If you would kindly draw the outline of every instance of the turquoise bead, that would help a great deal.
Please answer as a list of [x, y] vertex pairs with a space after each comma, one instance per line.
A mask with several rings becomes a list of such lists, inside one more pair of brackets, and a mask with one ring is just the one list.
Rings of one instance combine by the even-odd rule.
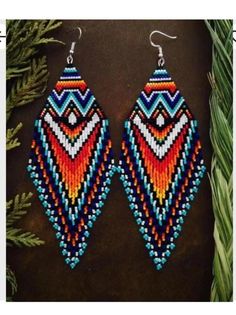
[[152, 249], [149, 253], [149, 256], [152, 257], [154, 256], [154, 251]]
[[143, 234], [145, 231], [145, 229], [146, 228], [142, 227], [138, 230]]
[[170, 247], [172, 250], [175, 248], [175, 244], [173, 243], [172, 244], [171, 242]]
[[165, 253], [167, 257], [169, 257], [171, 253], [170, 252], [168, 249]]
[[92, 228], [93, 224], [93, 222], [92, 221], [88, 221], [88, 223], [87, 223], [90, 228]]
[[49, 220], [50, 222], [54, 222], [55, 220], [56, 219], [52, 216], [50, 216]]
[[158, 257], [154, 258], [154, 263], [157, 264], [160, 262], [160, 258], [156, 258]]
[[87, 231], [85, 231], [84, 234], [86, 237], [89, 237], [89, 232]]
[[157, 270], [161, 270], [162, 269], [162, 265], [161, 264], [157, 264], [156, 267]]
[[163, 265], [164, 264], [165, 264], [167, 260], [165, 260], [167, 259], [163, 257], [161, 260]]
[[151, 248], [151, 244], [149, 243], [148, 243], [145, 245], [147, 249], [150, 249]]
[[84, 241], [82, 244], [82, 248], [85, 249], [86, 249], [87, 245]]
[[70, 265], [71, 269], [74, 269], [75, 265], [75, 263], [71, 263]]
[[175, 237], [173, 238], [177, 238], [179, 235], [179, 233], [178, 232], [174, 232], [173, 236]]

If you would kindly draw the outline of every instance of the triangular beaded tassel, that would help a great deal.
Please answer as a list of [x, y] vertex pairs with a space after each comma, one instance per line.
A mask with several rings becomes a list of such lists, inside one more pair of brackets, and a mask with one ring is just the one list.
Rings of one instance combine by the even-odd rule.
[[28, 168], [31, 177], [38, 191], [41, 202], [56, 232], [56, 235], [66, 262], [72, 268], [76, 267], [86, 248], [89, 232], [101, 211], [104, 201], [109, 190], [111, 179], [115, 169], [108, 125], [108, 121], [90, 90], [74, 66], [68, 65], [49, 96], [44, 107], [35, 123], [34, 134]]
[[153, 260], [157, 270], [161, 269], [175, 247], [175, 239], [179, 236], [185, 216], [190, 208], [190, 203], [193, 199], [205, 171], [203, 163], [201, 146], [197, 129], [197, 123], [182, 96], [165, 69], [156, 69], [141, 93], [125, 123], [119, 167], [120, 177], [122, 181], [130, 203], [130, 207], [145, 241], [150, 256]]

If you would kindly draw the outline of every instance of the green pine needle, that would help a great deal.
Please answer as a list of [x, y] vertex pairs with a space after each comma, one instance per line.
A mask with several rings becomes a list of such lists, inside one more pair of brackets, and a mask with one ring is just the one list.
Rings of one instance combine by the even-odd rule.
[[60, 26], [63, 22], [52, 20], [7, 20], [7, 65], [6, 74], [7, 84], [11, 87], [8, 89], [7, 102], [7, 121], [9, 118], [14, 108], [31, 103], [36, 99], [42, 96], [46, 88], [48, 77], [48, 73], [46, 61], [46, 56], [40, 57], [39, 56], [40, 49], [42, 45], [46, 45], [50, 43], [56, 43], [65, 44], [48, 35], [48, 34]]
[[7, 230], [7, 238], [6, 236], [8, 246], [12, 246], [14, 245], [18, 247], [26, 246], [27, 247], [33, 247], [41, 245], [45, 243], [45, 242], [41, 240], [34, 234], [30, 232], [23, 232], [22, 229], [18, 228], [9, 227]]
[[24, 73], [24, 75], [16, 80], [11, 89], [7, 98], [7, 119], [9, 119], [13, 109], [33, 102], [37, 98], [41, 97], [44, 93], [47, 86], [48, 74], [46, 61], [46, 57], [44, 56], [37, 59], [33, 59], [30, 64], [30, 70]]
[[25, 193], [16, 195], [14, 199], [7, 202], [7, 215], [6, 220], [7, 230], [6, 237], [8, 246], [11, 246], [15, 245], [19, 247], [23, 246], [32, 247], [44, 244], [44, 241], [40, 240], [36, 235], [30, 232], [26, 232], [19, 228], [14, 227], [13, 224], [20, 219], [28, 212], [25, 210], [31, 206], [30, 200], [33, 194], [31, 192], [27, 194]]
[[10, 285], [11, 297], [7, 297], [7, 301], [12, 301], [12, 297], [11, 296], [12, 296], [17, 292], [17, 283], [16, 278], [14, 273], [10, 267], [11, 266], [7, 265], [6, 274], [6, 279], [7, 281]]
[[8, 20], [7, 23], [7, 80], [17, 77], [22, 76], [22, 74], [30, 69], [30, 60], [32, 60], [38, 52], [41, 44], [56, 43], [63, 43], [57, 40], [52, 37], [47, 37], [47, 34], [53, 30], [59, 27], [62, 23], [54, 20], [40, 20], [36, 21], [24, 20]]
[[211, 289], [211, 301], [231, 301], [233, 294], [233, 254], [233, 246], [232, 242], [233, 236], [233, 206], [232, 202], [233, 190], [232, 178], [233, 170], [233, 94], [233, 70], [232, 66], [233, 42], [233, 28], [232, 20], [214, 20], [205, 22], [212, 38], [213, 44], [212, 71], [209, 75], [209, 80], [212, 87], [212, 91], [210, 99], [210, 105], [211, 119], [210, 134], [213, 150], [210, 178], [213, 208], [215, 220], [214, 232], [215, 246], [215, 252], [213, 266], [213, 281]]
[[20, 123], [14, 128], [11, 128], [7, 129], [6, 142], [6, 150], [8, 151], [16, 147], [20, 146], [20, 143], [17, 137], [15, 137], [15, 136], [22, 127], [23, 125], [24, 124]]
[[31, 204], [30, 200], [33, 195], [30, 191], [28, 194], [24, 193], [20, 194], [22, 195], [17, 194], [14, 199], [11, 200], [7, 202], [7, 213], [6, 222], [7, 226], [11, 226], [17, 221], [24, 215], [27, 213], [27, 210], [25, 210], [31, 206]]

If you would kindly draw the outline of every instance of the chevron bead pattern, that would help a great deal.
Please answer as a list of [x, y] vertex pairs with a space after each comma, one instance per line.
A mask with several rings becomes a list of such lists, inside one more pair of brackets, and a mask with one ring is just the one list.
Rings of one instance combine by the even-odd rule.
[[190, 204], [198, 190], [198, 187], [206, 169], [203, 163], [201, 146], [197, 129], [197, 122], [194, 118], [181, 94], [165, 69], [156, 69], [138, 98], [129, 117], [125, 122], [120, 161], [118, 169], [133, 213], [148, 250], [157, 270], [161, 270], [175, 246], [175, 242], [181, 231], [186, 216], [190, 208]]
[[112, 176], [115, 170], [107, 119], [90, 90], [74, 66], [68, 65], [48, 98], [44, 107], [35, 123], [34, 134], [28, 166], [28, 171], [39, 194], [39, 198], [53, 227], [56, 231], [56, 238], [58, 239], [62, 254], [66, 262], [72, 269], [78, 264], [85, 251], [90, 231], [100, 213], [108, 192]]

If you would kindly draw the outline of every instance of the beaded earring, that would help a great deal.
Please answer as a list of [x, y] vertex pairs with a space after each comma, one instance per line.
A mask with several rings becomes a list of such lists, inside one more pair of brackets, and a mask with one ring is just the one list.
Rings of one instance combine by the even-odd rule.
[[120, 178], [127, 194], [130, 206], [148, 250], [157, 270], [161, 270], [175, 246], [175, 242], [181, 231], [186, 216], [190, 208], [190, 204], [198, 190], [198, 187], [206, 169], [203, 162], [201, 145], [197, 128], [197, 123], [186, 103], [164, 66], [165, 62], [161, 46], [153, 43], [152, 37], [155, 32], [171, 38], [176, 38], [155, 30], [150, 35], [150, 44], [159, 49], [158, 60], [158, 67], [153, 73], [142, 91], [125, 123], [119, 165]]
[[[78, 71], [73, 64], [73, 57], [75, 42], [72, 42], [70, 53], [67, 59], [67, 64], [59, 80], [50, 94], [44, 107], [36, 120], [29, 161], [27, 168], [39, 194], [39, 198], [52, 225], [56, 232], [56, 238], [58, 239], [62, 254], [65, 258], [65, 262], [73, 269], [79, 262], [86, 249], [90, 231], [101, 212], [102, 207], [109, 191], [109, 186], [115, 169], [107, 118], [90, 90]], [[80, 34], [79, 39], [83, 33], [79, 27]]]

